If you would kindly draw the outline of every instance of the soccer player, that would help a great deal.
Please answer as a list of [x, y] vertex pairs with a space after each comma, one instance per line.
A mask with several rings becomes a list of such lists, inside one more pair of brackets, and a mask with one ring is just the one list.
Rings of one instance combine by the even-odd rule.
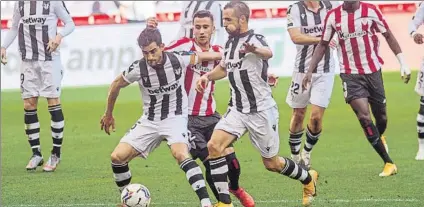
[[[396, 39], [390, 30], [383, 16], [379, 10], [375, 5], [363, 2], [355, 1], [345, 1], [342, 5], [332, 10], [327, 14], [323, 34], [321, 41], [316, 48], [307, 73], [302, 84], [302, 88], [306, 89], [311, 82], [313, 69], [317, 67], [319, 62], [323, 57], [334, 34], [337, 33], [339, 42], [338, 51], [340, 62], [340, 74], [343, 84], [345, 100], [351, 107], [355, 113], [369, 142], [385, 163], [384, 170], [378, 175], [384, 177], [393, 175], [397, 173], [397, 168], [385, 148], [380, 135], [384, 134], [387, 125], [386, 104], [386, 100], [384, 87], [381, 70], [383, 62], [378, 52], [379, 41], [376, 33], [382, 33], [391, 49], [399, 61], [401, 68], [401, 75], [405, 83], [408, 83], [410, 78], [410, 71], [406, 63], [400, 47]], [[375, 126], [371, 118], [369, 107], [370, 107], [376, 121]]]
[[303, 205], [309, 205], [316, 192], [316, 182], [318, 174], [313, 170], [309, 172], [288, 158], [282, 158], [278, 157], [279, 147], [278, 122], [279, 116], [277, 105], [273, 98], [271, 89], [267, 82], [268, 61], [273, 55], [263, 35], [255, 33], [247, 27], [250, 14], [250, 9], [244, 2], [234, 1], [227, 4], [224, 8], [224, 25], [230, 37], [225, 45], [224, 54], [220, 64], [200, 78], [197, 83], [197, 90], [203, 92], [208, 86], [210, 81], [218, 80], [228, 76], [231, 90], [231, 97], [228, 109], [216, 126], [210, 140], [207, 145], [209, 152], [209, 161], [213, 180], [218, 190], [219, 200], [217, 207], [224, 207], [233, 206], [229, 193], [229, 187], [227, 182], [228, 166], [226, 158], [222, 155], [226, 147], [236, 140], [240, 138], [248, 131], [252, 143], [261, 154], [264, 165], [270, 171], [276, 172], [300, 181], [304, 184]]
[[101, 129], [110, 135], [110, 126], [114, 131], [115, 125], [112, 113], [120, 90], [134, 82], [138, 82], [143, 100], [143, 115], [124, 136], [111, 154], [112, 168], [117, 186], [121, 191], [131, 182], [131, 175], [128, 164], [133, 159], [138, 156], [145, 158], [166, 139], [172, 154], [186, 174], [187, 179], [199, 198], [202, 207], [211, 207], [211, 202], [205, 184], [201, 169], [194, 160], [189, 157], [189, 141], [187, 131], [187, 95], [183, 86], [186, 67], [200, 62], [220, 59], [220, 55], [215, 53], [195, 53], [181, 52], [180, 55], [164, 51], [164, 46], [159, 30], [151, 28], [146, 28], [141, 33], [138, 39], [138, 44], [142, 51], [144, 57], [135, 62], [112, 82], [109, 91], [106, 111], [101, 120]]
[[[215, 126], [222, 117], [216, 110], [216, 102], [214, 98], [215, 84], [213, 81], [203, 92], [197, 92], [195, 87], [198, 79], [204, 74], [212, 70], [215, 66], [219, 64], [219, 61], [210, 61], [188, 67], [185, 79], [185, 87], [188, 97], [188, 111], [189, 115], [188, 124], [188, 128], [191, 133], [191, 154], [194, 159], [200, 158], [205, 167], [206, 180], [215, 196], [218, 200], [218, 194], [211, 176], [211, 169], [208, 160], [208, 155], [207, 142], [209, 141]], [[170, 44], [165, 50], [174, 51], [187, 51], [200, 52], [205, 51], [216, 52], [222, 56], [222, 48], [217, 45], [211, 45], [211, 38], [215, 30], [214, 22], [215, 20], [211, 12], [204, 10], [200, 10], [195, 13], [193, 17], [193, 30], [194, 38], [189, 38], [185, 37]], [[243, 206], [248, 207], [255, 207], [254, 199], [239, 185], [239, 180], [241, 167], [235, 153], [234, 149], [231, 145], [224, 152], [228, 165], [229, 170], [228, 175], [230, 192], [239, 199]]]
[[[415, 87], [415, 91], [421, 96], [420, 104], [420, 108], [417, 117], [417, 124], [418, 138], [419, 148], [417, 154], [415, 158], [417, 160], [424, 160], [424, 59], [419, 73], [417, 77], [417, 82]], [[409, 25], [409, 31], [416, 44], [424, 44], [424, 38], [422, 34], [417, 32], [419, 26], [424, 24], [424, 3], [421, 2], [413, 18]]]
[[[325, 16], [331, 9], [337, 7], [340, 3], [333, 1], [300, 1], [289, 6], [288, 10], [287, 27], [292, 41], [296, 44], [297, 52], [291, 85], [287, 95], [286, 101], [293, 111], [289, 129], [289, 144], [291, 151], [293, 161], [298, 163], [302, 162], [306, 167], [310, 168], [310, 158], [313, 147], [318, 142], [322, 129], [322, 120], [325, 110], [329, 104], [334, 83], [335, 62], [332, 53], [329, 47], [325, 52], [325, 57], [319, 62], [318, 67], [313, 70], [313, 76], [311, 85], [306, 91], [302, 91], [300, 87], [315, 49], [321, 38]], [[304, 131], [303, 123], [309, 102], [311, 105], [311, 114], [306, 129], [306, 141], [301, 155], [299, 155]]]
[[[33, 154], [26, 168], [29, 171], [35, 170], [44, 163], [40, 145], [40, 126], [37, 114], [38, 97], [43, 97], [47, 99], [48, 109], [51, 115], [51, 127], [53, 143], [53, 148], [49, 159], [42, 169], [47, 172], [54, 172], [60, 161], [64, 127], [64, 116], [62, 110], [60, 99], [61, 91], [61, 82], [63, 75], [63, 69], [60, 58], [60, 53], [58, 49], [62, 39], [73, 32], [75, 25], [63, 1], [17, 1], [15, 5], [12, 22], [12, 26], [5, 39], [1, 48], [1, 57], [3, 65], [7, 63], [6, 54], [6, 50], [18, 35], [19, 50], [22, 58], [20, 81], [21, 81], [21, 94], [24, 104], [25, 117], [24, 115], [25, 129]], [[59, 33], [57, 30], [57, 24], [59, 18], [66, 25]]]
[[213, 16], [216, 21], [214, 21], [215, 31], [214, 35], [212, 36], [211, 41], [213, 45], [219, 45], [224, 43], [225, 39], [225, 31], [223, 27], [222, 18], [222, 10], [221, 5], [218, 1], [214, 1], [210, 0], [208, 1], [184, 1], [181, 13], [180, 20], [181, 27], [179, 31], [175, 40], [178, 40], [184, 37], [190, 38], [194, 38], [194, 34], [192, 24], [193, 26], [193, 18], [195, 13], [201, 10], [206, 10], [211, 12]]

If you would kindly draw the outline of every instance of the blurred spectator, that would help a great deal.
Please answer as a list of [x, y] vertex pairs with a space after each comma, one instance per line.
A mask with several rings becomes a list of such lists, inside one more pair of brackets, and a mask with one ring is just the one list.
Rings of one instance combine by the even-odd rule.
[[119, 9], [121, 17], [122, 17], [128, 20], [128, 22], [138, 22], [145, 21], [148, 17], [152, 17], [156, 16], [156, 1], [114, 1], [115, 4]]
[[92, 8], [92, 12], [91, 15], [104, 15], [107, 13], [102, 12], [101, 9], [101, 5], [99, 1], [94, 1]]

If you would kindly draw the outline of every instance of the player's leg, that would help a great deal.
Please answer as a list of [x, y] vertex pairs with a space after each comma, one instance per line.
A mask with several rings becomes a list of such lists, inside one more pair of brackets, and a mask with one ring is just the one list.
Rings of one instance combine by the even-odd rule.
[[232, 206], [232, 204], [229, 192], [229, 186], [227, 181], [228, 177], [228, 164], [226, 158], [223, 154], [224, 150], [237, 138], [241, 137], [245, 133], [246, 129], [244, 125], [244, 121], [241, 113], [235, 110], [229, 108], [222, 118], [217, 124], [209, 142], [208, 141], [209, 160], [211, 171], [212, 178], [216, 187], [217, 187], [219, 195], [219, 201], [221, 205], [225, 206]]
[[334, 74], [327, 74], [315, 74], [312, 79], [311, 88], [311, 94], [310, 99], [311, 107], [311, 113], [310, 118], [308, 124], [306, 128], [306, 139], [303, 151], [302, 152], [302, 160], [309, 169], [311, 165], [311, 153], [313, 148], [317, 143], [320, 137], [322, 130], [322, 125], [324, 113], [330, 102], [332, 92], [334, 83]]
[[417, 154], [415, 158], [417, 160], [424, 160], [424, 96], [421, 96], [420, 105], [419, 111], [417, 117], [417, 128], [418, 138], [419, 148]]
[[131, 145], [127, 143], [123, 142], [121, 142], [116, 146], [114, 150], [111, 154], [111, 165], [114, 176], [115, 182], [121, 192], [126, 186], [130, 184], [132, 177], [128, 164], [131, 160], [140, 155], [140, 152], [139, 152]]
[[187, 117], [179, 117], [174, 117], [163, 120], [161, 123], [160, 135], [167, 139], [167, 142], [170, 147], [172, 155], [176, 160], [181, 168], [184, 172], [189, 183], [193, 190], [197, 195], [200, 201], [202, 207], [208, 207], [212, 206], [206, 186], [205, 180], [201, 169], [197, 163], [190, 157], [189, 148], [190, 144], [189, 142], [190, 136], [188, 133], [187, 126], [188, 122]]
[[20, 82], [21, 90], [21, 96], [23, 100], [24, 104], [24, 114], [25, 132], [28, 137], [28, 141], [32, 150], [32, 155], [26, 167], [27, 170], [35, 170], [39, 166], [43, 165], [43, 157], [41, 152], [40, 135], [40, 124], [38, 118], [37, 111], [39, 92], [39, 90], [41, 83], [39, 75], [38, 70], [41, 70], [37, 67], [35, 67], [34, 61], [22, 61], [21, 68]]
[[[300, 181], [304, 186], [304, 190], [303, 203], [309, 205], [312, 197], [316, 195], [315, 188], [317, 173], [311, 170], [310, 174], [307, 169], [296, 163], [292, 160], [287, 158], [281, 158], [278, 156], [279, 148], [279, 141], [278, 126], [279, 114], [277, 107], [275, 107], [255, 114], [249, 115], [248, 120], [247, 127], [249, 131], [251, 141], [255, 147], [261, 154], [264, 166], [268, 171], [276, 172]], [[258, 124], [265, 127], [257, 128]]]
[[53, 146], [49, 159], [42, 169], [46, 172], [53, 172], [57, 167], [60, 161], [64, 127], [65, 122], [60, 100], [61, 90], [61, 83], [63, 75], [63, 68], [60, 61], [59, 57], [51, 61], [40, 61], [34, 62], [40, 69], [40, 74], [43, 80], [41, 89], [40, 90], [40, 96], [47, 98], [48, 110], [51, 116], [51, 130]]
[[304, 131], [303, 123], [307, 109], [307, 106], [309, 102], [310, 96], [310, 86], [306, 91], [302, 91], [300, 88], [302, 81], [304, 77], [304, 73], [294, 72], [292, 76], [292, 80], [286, 99], [286, 103], [293, 109], [289, 129], [289, 144], [291, 152], [291, 157], [296, 163], [300, 163], [301, 159], [300, 153], [302, 138]]

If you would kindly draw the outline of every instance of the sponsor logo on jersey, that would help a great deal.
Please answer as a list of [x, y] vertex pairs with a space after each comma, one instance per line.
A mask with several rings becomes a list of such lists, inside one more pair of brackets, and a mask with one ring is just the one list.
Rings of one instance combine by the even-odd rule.
[[201, 64], [198, 64], [191, 66], [191, 69], [195, 71], [196, 72], [207, 72], [211, 71], [211, 68], [203, 66]]
[[22, 22], [25, 24], [37, 24], [35, 23], [45, 24], [47, 18], [43, 17], [28, 17], [26, 18], [22, 18]]
[[303, 33], [306, 34], [321, 34], [323, 30], [323, 27], [321, 26], [314, 26], [316, 27], [308, 28], [303, 28]]
[[162, 86], [158, 88], [154, 89], [147, 89], [147, 90], [151, 95], [155, 94], [168, 93], [175, 90], [180, 86], [179, 83], [180, 82], [174, 82], [176, 83], [166, 86]]
[[234, 69], [240, 69], [242, 65], [242, 61], [239, 61], [234, 63], [230, 62], [227, 62], [226, 64], [226, 68], [227, 70]]
[[338, 31], [339, 38], [346, 40], [348, 39], [355, 38], [364, 37], [362, 36], [368, 35], [372, 36], [373, 34], [371, 32], [365, 31], [359, 31], [352, 33], [344, 33], [340, 31]]

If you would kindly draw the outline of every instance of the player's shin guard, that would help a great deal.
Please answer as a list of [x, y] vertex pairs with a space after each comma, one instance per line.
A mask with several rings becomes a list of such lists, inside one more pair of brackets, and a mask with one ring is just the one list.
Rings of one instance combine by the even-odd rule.
[[193, 189], [196, 193], [200, 201], [202, 206], [210, 206], [211, 204], [207, 190], [205, 182], [201, 169], [195, 161], [190, 158], [189, 158], [185, 160], [180, 164], [180, 168], [185, 172], [187, 180], [192, 187]]
[[219, 195], [217, 190], [215, 186], [212, 178], [210, 166], [209, 161], [205, 161], [204, 163], [205, 169], [205, 178], [216, 199], [219, 200]]
[[25, 110], [24, 120], [25, 124], [25, 131], [28, 137], [28, 140], [30, 145], [32, 149], [33, 154], [41, 156], [40, 143], [39, 136], [40, 138], [39, 132], [40, 134], [40, 126], [37, 114], [37, 110], [36, 109], [34, 110]]
[[317, 132], [319, 133], [314, 133], [310, 131], [309, 127], [307, 127], [306, 132], [306, 140], [304, 148], [305, 151], [310, 152], [312, 151], [313, 147], [318, 141], [321, 134], [321, 131]]
[[302, 139], [303, 133], [303, 129], [302, 131], [294, 133], [292, 132], [290, 132], [289, 139], [289, 145], [291, 150], [291, 154], [294, 155], [298, 155], [300, 151]]
[[131, 177], [131, 173], [129, 169], [128, 163], [122, 164], [118, 164], [112, 163], [112, 169], [114, 174], [114, 178], [117, 186], [118, 186], [120, 191], [122, 191], [126, 186], [130, 184], [132, 176]]
[[235, 152], [226, 156], [226, 160], [228, 164], [228, 169], [229, 187], [230, 189], [235, 191], [239, 189], [239, 178], [241, 173], [240, 166], [239, 162], [236, 156]]
[[310, 183], [312, 180], [312, 178], [306, 169], [303, 168], [290, 159], [286, 158], [281, 158], [279, 159], [284, 159], [285, 165], [283, 169], [280, 173], [293, 179], [298, 180], [303, 184], [305, 185]]
[[216, 187], [218, 191], [219, 197], [219, 201], [226, 204], [230, 204], [231, 202], [231, 197], [230, 199], [228, 180], [227, 182], [228, 167], [227, 162], [225, 157], [220, 157], [218, 158], [209, 160], [211, 171], [212, 178]]
[[393, 163], [387, 152], [381, 139], [380, 140], [380, 135], [377, 128], [376, 127], [373, 123], [369, 124], [364, 126], [362, 126], [364, 130], [366, 136], [368, 140], [375, 150], [378, 153], [385, 163]]
[[53, 143], [53, 147], [52, 154], [54, 154], [58, 157], [60, 157], [62, 144], [63, 139], [64, 123], [64, 118], [62, 110], [60, 103], [59, 105], [49, 106], [48, 109], [51, 115], [51, 127]]

